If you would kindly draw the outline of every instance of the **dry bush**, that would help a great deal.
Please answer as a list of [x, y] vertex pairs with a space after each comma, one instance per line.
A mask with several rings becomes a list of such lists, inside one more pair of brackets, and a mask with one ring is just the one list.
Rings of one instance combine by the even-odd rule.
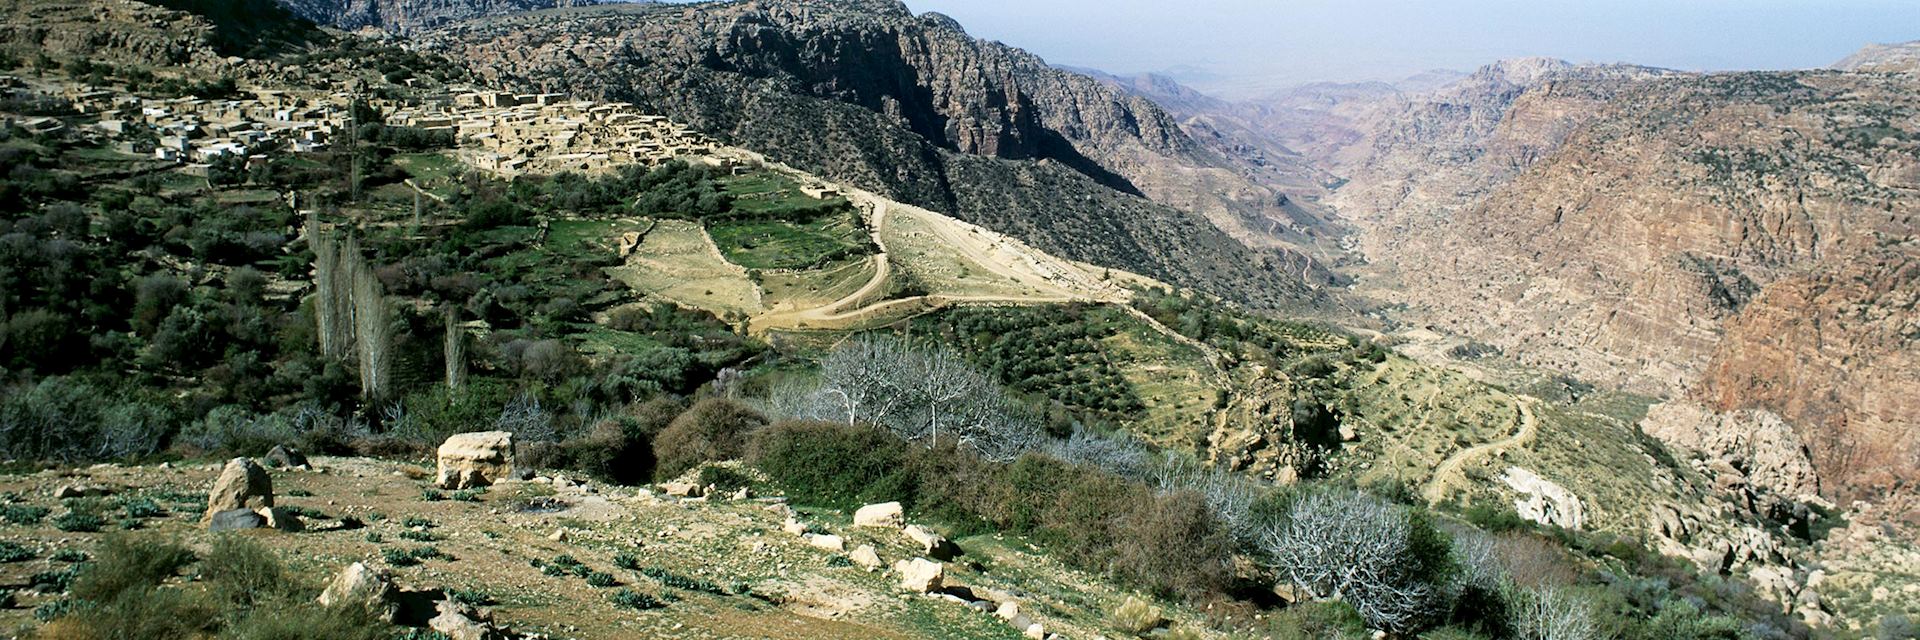
[[749, 435], [768, 424], [763, 416], [746, 405], [723, 398], [708, 398], [700, 401], [674, 419], [654, 440], [653, 446], [658, 465], [656, 475], [660, 477], [674, 477], [705, 462], [716, 462], [746, 456]]
[[1203, 497], [1191, 490], [1151, 497], [1119, 513], [1120, 529], [1114, 552], [1116, 572], [1124, 578], [1152, 588], [1160, 594], [1193, 597], [1223, 589], [1230, 577], [1228, 563], [1233, 547], [1231, 536], [1214, 516]]
[[1551, 541], [1535, 535], [1515, 532], [1499, 536], [1494, 543], [1496, 554], [1506, 574], [1515, 585], [1528, 588], [1538, 588], [1570, 585], [1579, 577], [1579, 570], [1571, 563], [1563, 549]]

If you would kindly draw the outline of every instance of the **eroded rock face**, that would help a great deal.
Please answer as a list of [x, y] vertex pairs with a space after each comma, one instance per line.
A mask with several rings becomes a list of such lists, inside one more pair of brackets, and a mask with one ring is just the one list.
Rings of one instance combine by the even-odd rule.
[[1585, 512], [1579, 497], [1558, 484], [1546, 479], [1531, 471], [1520, 467], [1509, 467], [1501, 478], [1511, 489], [1523, 496], [1515, 501], [1516, 512], [1521, 518], [1541, 524], [1561, 527], [1572, 530], [1579, 530], [1585, 519]]
[[494, 481], [512, 477], [514, 466], [512, 433], [502, 431], [488, 431], [456, 434], [448, 438], [437, 450], [438, 469], [435, 484], [444, 489], [462, 489], [491, 485]]
[[210, 493], [206, 518], [210, 520], [218, 513], [239, 509], [251, 509], [250, 504], [256, 501], [263, 507], [273, 507], [274, 499], [271, 477], [265, 469], [249, 458], [234, 458], [227, 463], [216, 480]]
[[1743, 481], [1776, 494], [1789, 497], [1818, 495], [1820, 485], [1807, 449], [1793, 429], [1775, 414], [1762, 410], [1752, 410], [1718, 413], [1698, 403], [1685, 401], [1670, 401], [1653, 406], [1640, 424], [1643, 431], [1675, 447], [1698, 452], [1725, 463], [1743, 476]]
[[1874, 113], [1905, 113], [1920, 107], [1920, 76], [1817, 72], [1690, 75], [1631, 68], [1545, 66], [1535, 74], [1490, 69], [1385, 121], [1333, 202], [1362, 230], [1359, 245], [1370, 261], [1395, 273], [1394, 286], [1360, 290], [1409, 306], [1407, 317], [1490, 344], [1531, 364], [1600, 384], [1702, 402], [1717, 411], [1767, 410], [1793, 426], [1822, 476], [1821, 488], [1838, 497], [1884, 493], [1919, 472], [1920, 445], [1905, 427], [1920, 419], [1920, 309], [1913, 304], [1920, 265], [1920, 120]]

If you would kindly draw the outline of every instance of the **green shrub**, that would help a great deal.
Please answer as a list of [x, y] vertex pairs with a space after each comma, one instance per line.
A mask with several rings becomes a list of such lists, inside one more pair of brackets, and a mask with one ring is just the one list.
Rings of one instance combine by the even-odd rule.
[[631, 552], [618, 552], [613, 558], [614, 565], [618, 568], [628, 570], [640, 570], [639, 557]]
[[909, 447], [898, 438], [872, 427], [818, 422], [781, 422], [758, 431], [752, 439], [748, 454], [749, 462], [763, 472], [797, 504], [819, 506], [849, 510], [870, 502], [893, 500], [909, 503], [913, 479], [904, 469]]
[[0, 563], [8, 563], [25, 561], [34, 557], [33, 551], [18, 543], [10, 541], [0, 541]]
[[89, 561], [90, 556], [86, 553], [77, 549], [62, 549], [50, 556], [51, 560], [60, 562], [75, 563], [85, 562]]
[[122, 507], [128, 518], [158, 518], [167, 516], [168, 512], [157, 502], [149, 498], [134, 498], [124, 501]]
[[72, 591], [75, 597], [95, 602], [108, 602], [126, 591], [158, 585], [195, 560], [193, 553], [183, 546], [154, 537], [123, 534], [109, 535], [101, 541], [95, 562], [75, 567], [85, 567], [74, 579]]
[[52, 511], [48, 508], [36, 505], [16, 504], [0, 505], [0, 518], [11, 524], [20, 525], [37, 525]]
[[1343, 602], [1333, 601], [1299, 603], [1286, 608], [1271, 617], [1268, 623], [1269, 638], [1276, 640], [1360, 640], [1370, 637], [1365, 624], [1353, 607]]
[[744, 404], [721, 398], [709, 398], [700, 401], [672, 421], [653, 442], [657, 463], [656, 476], [664, 478], [674, 477], [705, 462], [715, 462], [743, 457], [747, 452], [749, 436], [766, 425], [766, 419]]
[[698, 477], [698, 484], [702, 486], [711, 486], [721, 492], [731, 493], [752, 484], [752, 479], [739, 471], [732, 468], [712, 464], [701, 467]]
[[430, 502], [437, 501], [441, 501], [446, 499], [446, 495], [440, 491], [432, 488], [428, 488], [422, 490], [422, 500]]
[[106, 520], [98, 514], [78, 511], [69, 511], [53, 519], [53, 525], [59, 530], [69, 532], [99, 532], [106, 524]]
[[697, 591], [709, 593], [716, 595], [728, 595], [728, 592], [719, 585], [710, 581], [678, 574], [660, 567], [646, 567], [639, 570], [641, 574], [660, 583], [665, 586], [692, 591]]
[[650, 595], [633, 591], [629, 589], [622, 588], [610, 594], [609, 600], [617, 606], [638, 610], [647, 610], [661, 608], [666, 605], [658, 599]]
[[434, 542], [439, 538], [429, 531], [408, 529], [400, 531], [397, 535], [402, 539], [419, 542]]
[[437, 525], [429, 519], [418, 516], [408, 516], [402, 520], [402, 526], [409, 528], [431, 528]]
[[210, 591], [217, 600], [234, 607], [247, 608], [278, 598], [296, 598], [300, 595], [296, 585], [272, 551], [260, 544], [237, 535], [226, 535], [216, 538], [206, 556], [199, 565], [198, 574], [201, 580], [210, 585]]
[[468, 502], [480, 502], [480, 496], [485, 494], [485, 489], [466, 489], [453, 492], [450, 497], [453, 501]]
[[586, 581], [590, 586], [603, 588], [616, 586], [618, 583], [614, 576], [609, 573], [594, 571], [586, 574]]
[[381, 550], [382, 558], [388, 565], [396, 567], [405, 567], [419, 565], [420, 561], [410, 553], [404, 550], [396, 548], [385, 548]]

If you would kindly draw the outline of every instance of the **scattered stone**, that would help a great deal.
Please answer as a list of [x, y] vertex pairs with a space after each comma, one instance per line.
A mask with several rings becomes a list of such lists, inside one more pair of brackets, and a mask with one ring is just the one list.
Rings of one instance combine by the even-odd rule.
[[1010, 600], [1000, 603], [994, 613], [999, 617], [1005, 620], [1011, 621], [1022, 616], [1021, 608], [1018, 602]]
[[870, 504], [859, 508], [854, 515], [854, 525], [864, 527], [900, 528], [905, 525], [902, 505], [898, 502], [885, 502], [887, 503]]
[[304, 523], [293, 513], [285, 509], [277, 507], [265, 507], [256, 511], [264, 520], [266, 526], [283, 532], [297, 532], [305, 529]]
[[883, 564], [875, 549], [872, 545], [861, 545], [848, 555], [854, 563], [869, 571], [879, 569]]
[[940, 590], [943, 585], [944, 577], [944, 564], [917, 557], [904, 563], [901, 572], [902, 576], [901, 585], [905, 589], [918, 593], [932, 593]]
[[222, 511], [211, 515], [208, 519], [208, 529], [213, 532], [230, 531], [262, 528], [268, 526], [268, 519], [253, 510], [243, 508]]
[[452, 640], [499, 640], [505, 637], [494, 625], [469, 607], [449, 598], [436, 605], [437, 615], [427, 622], [429, 628], [446, 636]]
[[570, 537], [569, 533], [563, 528], [554, 530], [548, 537], [550, 540], [563, 543], [569, 541]]
[[297, 449], [282, 444], [274, 446], [264, 458], [264, 462], [270, 467], [295, 469], [296, 468], [311, 468], [307, 457]]
[[397, 607], [393, 601], [394, 587], [386, 574], [360, 562], [355, 562], [344, 569], [330, 582], [318, 599], [321, 606], [360, 605], [380, 613], [384, 620], [391, 622], [397, 612]]
[[949, 560], [958, 555], [958, 548], [942, 536], [920, 525], [908, 525], [903, 530], [906, 536], [919, 545], [925, 555], [941, 560]]
[[733, 500], [742, 501], [751, 499], [752, 497], [751, 489], [748, 487], [742, 487], [733, 493], [731, 497]]
[[1043, 625], [1037, 623], [1033, 623], [1026, 626], [1023, 633], [1025, 637], [1035, 640], [1045, 640], [1046, 634]]
[[518, 469], [511, 475], [514, 479], [522, 481], [530, 481], [535, 479], [535, 472], [531, 469]]
[[698, 485], [692, 483], [680, 482], [670, 482], [661, 484], [661, 490], [669, 496], [688, 498], [703, 496], [702, 488]]
[[806, 539], [813, 546], [824, 549], [834, 551], [845, 551], [845, 540], [841, 536], [828, 534], [812, 535]]
[[54, 499], [60, 499], [107, 496], [113, 494], [113, 490], [100, 486], [85, 484], [69, 484], [57, 488], [53, 493]]
[[782, 526], [783, 531], [793, 535], [804, 536], [808, 531], [807, 525], [789, 517]]
[[271, 479], [267, 471], [249, 458], [234, 458], [227, 463], [218, 477], [210, 494], [206, 517], [210, 519], [216, 514], [237, 509], [249, 509], [250, 499], [259, 498], [262, 507], [273, 507], [273, 492]]

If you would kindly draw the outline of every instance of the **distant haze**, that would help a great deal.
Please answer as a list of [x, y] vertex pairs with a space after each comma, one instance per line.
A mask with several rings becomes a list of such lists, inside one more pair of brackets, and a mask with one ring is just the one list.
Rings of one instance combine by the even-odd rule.
[[1162, 72], [1222, 97], [1244, 97], [1310, 81], [1396, 80], [1429, 69], [1470, 70], [1496, 59], [1543, 55], [1579, 62], [1626, 62], [1688, 70], [1823, 68], [1868, 43], [1920, 40], [1920, 0], [906, 0], [914, 12], [937, 11], [955, 17], [974, 35], [1029, 49], [1055, 64], [1090, 67], [1118, 73]]

